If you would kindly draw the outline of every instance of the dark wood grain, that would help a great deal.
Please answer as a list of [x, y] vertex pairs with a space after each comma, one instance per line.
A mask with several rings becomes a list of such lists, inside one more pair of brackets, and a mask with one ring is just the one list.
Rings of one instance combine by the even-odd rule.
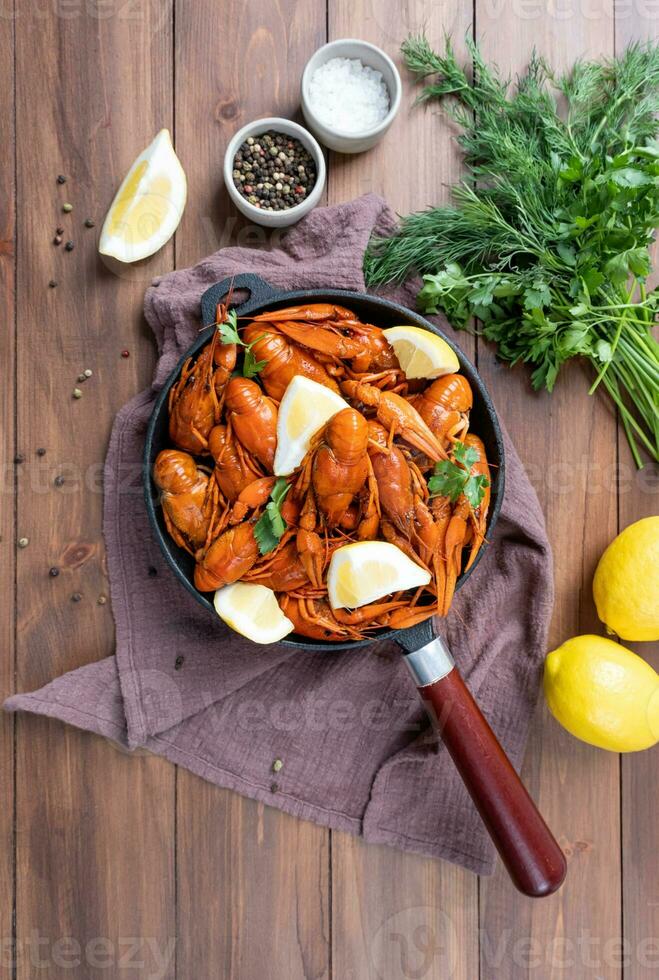
[[[0, 700], [13, 692], [15, 661], [15, 565], [16, 547], [14, 507], [15, 371], [15, 260], [16, 238], [15, 217], [14, 90], [14, 25], [12, 19], [3, 19], [0, 23], [0, 144], [6, 149], [0, 156], [0, 302], [3, 312], [3, 328], [0, 332], [0, 362], [3, 366], [2, 391], [0, 398], [0, 464], [2, 504], [0, 508], [0, 594], [2, 598], [2, 616], [0, 620]], [[0, 719], [0, 890], [0, 974], [9, 969], [12, 959], [14, 878], [14, 720], [4, 714]]]
[[339, 980], [409, 980], [416, 977], [426, 980], [474, 980], [478, 975], [478, 915], [475, 877], [452, 864], [427, 859], [380, 845], [365, 845], [360, 839], [338, 832], [332, 832], [332, 893], [333, 977]]
[[[623, 915], [623, 933], [626, 943], [625, 960], [626, 964], [625, 977], [631, 980], [649, 980], [657, 975], [659, 968], [659, 843], [657, 774], [659, 770], [657, 747], [651, 750], [621, 756]], [[659, 514], [659, 476], [650, 463], [640, 475], [633, 474], [632, 463], [628, 462], [628, 480], [620, 485], [619, 510], [620, 530], [641, 518]], [[659, 671], [659, 643], [654, 643], [623, 644], [651, 663], [655, 670]], [[621, 460], [628, 451], [623, 432], [619, 433]]]
[[[119, 180], [137, 154], [171, 116], [171, 16], [158, 2], [119, 6], [108, 16], [92, 5], [67, 8], [21, 4], [17, 18], [17, 126], [19, 226], [18, 277], [18, 442], [26, 456], [18, 497], [18, 533], [31, 539], [18, 564], [18, 690], [33, 690], [61, 673], [113, 653], [114, 641], [110, 606], [96, 601], [108, 591], [101, 534], [101, 468], [113, 414], [150, 377], [154, 351], [141, 319], [142, 290], [153, 274], [172, 267], [172, 247], [147, 264], [115, 276], [98, 260], [96, 235]], [[146, 976], [165, 958], [160, 977], [173, 977], [174, 897], [174, 784], [172, 767], [152, 757], [131, 758], [105, 741], [43, 719], [21, 715], [17, 720], [17, 827], [19, 979], [36, 976], [35, 956], [41, 956], [48, 978], [89, 978], [98, 959], [110, 964], [111, 976], [122, 975], [122, 961], [143, 961]], [[51, 244], [55, 227], [61, 224], [76, 247], [70, 253]], [[77, 375], [87, 367], [93, 371], [80, 400], [71, 398]], [[52, 478], [60, 472], [67, 481], [55, 489]], [[95, 231], [83, 226], [88, 215], [98, 222]], [[61, 213], [64, 201], [74, 204], [72, 214]], [[36, 951], [30, 940], [35, 936], [46, 941]], [[59, 566], [59, 577], [49, 578], [48, 567]], [[130, 348], [131, 358], [121, 359], [121, 348]], [[68, 178], [63, 186], [55, 182], [59, 172]], [[47, 288], [50, 277], [60, 281], [56, 289]]]
[[[537, 975], [553, 976], [561, 957], [571, 956], [573, 976], [619, 977], [620, 969], [605, 952], [605, 944], [620, 937], [620, 844], [618, 762], [616, 755], [600, 752], [572, 738], [550, 718], [541, 698], [523, 771], [523, 779], [565, 850], [569, 863], [566, 883], [559, 893], [535, 905], [514, 892], [502, 869], [481, 887], [481, 975], [484, 980]], [[496, 365], [491, 348], [481, 344], [478, 363], [540, 496], [554, 553], [556, 598], [549, 644], [550, 650], [575, 634], [599, 631], [590, 591], [595, 562], [616, 531], [616, 418], [602, 398], [587, 396], [588, 375], [579, 366], [570, 364], [551, 395], [531, 393], [528, 372]], [[498, 8], [476, 0], [476, 28], [487, 57], [496, 61], [505, 73], [524, 69], [533, 46], [557, 68], [568, 68], [577, 57], [611, 55], [613, 50], [612, 5], [606, 0], [590, 5], [567, 4], [568, 14], [536, 4], [525, 17], [510, 18], [508, 6]], [[592, 967], [585, 942], [591, 936], [597, 948], [590, 947]]]
[[[446, 29], [458, 42], [471, 28], [472, 6], [409, 0], [280, 0], [268, 5], [226, 0], [185, 3], [50, 4], [19, 1], [0, 18], [0, 291], [5, 315], [0, 354], [5, 369], [0, 407], [0, 448], [5, 506], [0, 509], [2, 621], [1, 693], [35, 688], [63, 672], [114, 652], [110, 607], [96, 602], [107, 590], [101, 535], [100, 469], [114, 412], [150, 378], [154, 346], [140, 314], [144, 289], [151, 277], [233, 243], [267, 247], [278, 239], [238, 218], [220, 183], [224, 148], [234, 129], [258, 115], [298, 115], [299, 74], [307, 57], [328, 35], [364, 37], [396, 56], [401, 37], [424, 26], [437, 43]], [[649, 980], [658, 969], [659, 843], [656, 813], [656, 750], [619, 758], [579, 743], [558, 727], [540, 702], [522, 776], [569, 857], [568, 879], [560, 894], [536, 904], [517, 895], [501, 870], [480, 884], [468, 871], [321, 829], [210, 785], [149, 755], [126, 755], [103, 740], [40, 718], [0, 716], [0, 974], [10, 976], [7, 953], [13, 931], [14, 855], [17, 862], [17, 980], [139, 976], [183, 980], [223, 977], [239, 980], [434, 980], [595, 978]], [[657, 470], [636, 474], [606, 402], [586, 397], [587, 373], [576, 365], [566, 372], [552, 397], [530, 394], [527, 372], [498, 366], [488, 345], [480, 344], [478, 362], [541, 497], [556, 558], [556, 605], [550, 647], [579, 632], [601, 632], [590, 597], [595, 562], [618, 528], [658, 510]], [[511, 72], [523, 67], [534, 45], [560, 67], [583, 55], [611, 54], [636, 37], [657, 39], [659, 23], [651, 3], [619, 1], [614, 23], [613, 0], [544, 4], [511, 0], [475, 0], [475, 30], [487, 55]], [[375, 150], [352, 158], [330, 154], [327, 198], [332, 204], [374, 190], [402, 213], [441, 200], [461, 171], [448, 124], [432, 109], [411, 109], [413, 90], [406, 77], [403, 104], [394, 128]], [[171, 127], [189, 182], [188, 206], [175, 241], [152, 260], [117, 274], [98, 260], [96, 235], [121, 174], [162, 125]], [[15, 407], [20, 464], [16, 513], [12, 504]], [[70, 398], [76, 375], [87, 366], [95, 372], [78, 402]], [[70, 254], [50, 244], [60, 222], [77, 244]], [[18, 190], [18, 252], [14, 248], [14, 181]], [[659, 654], [646, 643], [635, 648], [659, 667]], [[18, 792], [14, 822], [14, 725]], [[460, 334], [462, 348], [474, 354], [472, 338]], [[63, 489], [51, 486], [57, 472], [67, 477]], [[68, 217], [58, 209], [66, 199], [75, 206]], [[87, 215], [97, 220], [95, 231], [82, 227]], [[14, 548], [21, 535], [30, 538], [26, 550]], [[14, 612], [14, 567], [19, 608]], [[17, 138], [14, 174], [14, 107]]]
[[[478, 972], [477, 879], [465, 871], [442, 862], [428, 861], [384, 847], [367, 846], [344, 834], [332, 833], [333, 960], [334, 976], [343, 980], [390, 980], [417, 975], [426, 980], [441, 980], [454, 968], [453, 978], [472, 980]], [[405, 34], [426, 28], [432, 38], [441, 38], [446, 30], [454, 35], [458, 51], [463, 51], [462, 39], [471, 28], [471, 8], [466, 5], [427, 4], [418, 0], [403, 5], [393, 0], [329, 0], [329, 38], [358, 37], [381, 46], [397, 63], [402, 73], [404, 89], [400, 113], [384, 140], [368, 153], [349, 157], [331, 154], [328, 183], [328, 203], [337, 203], [367, 192], [381, 193], [396, 212], [404, 213], [447, 198], [447, 185], [460, 178], [460, 161], [448, 127], [443, 127], [434, 109], [411, 108], [416, 93], [400, 62], [399, 45]], [[458, 339], [468, 355], [473, 356], [472, 340], [466, 334]]]
[[[657, 818], [657, 776], [659, 765], [655, 750], [621, 756], [623, 913], [623, 931], [627, 946], [625, 977], [631, 980], [649, 980], [659, 972], [659, 822]], [[618, 488], [619, 510], [619, 531], [641, 518], [659, 515], [659, 466], [648, 462], [642, 471], [636, 472], [630, 459], [623, 430], [618, 433], [620, 459]], [[616, 8], [616, 53], [621, 54], [629, 43], [650, 41], [656, 42], [659, 37], [659, 21], [649, 8], [641, 7], [629, 10], [619, 3]], [[659, 672], [659, 643], [624, 644], [650, 662]], [[659, 282], [657, 271], [659, 252], [655, 244], [653, 251], [654, 266], [653, 287]]]
[[[277, 811], [217, 789], [180, 768], [178, 775], [178, 974], [181, 979], [220, 976], [241, 978], [284, 977], [294, 980], [322, 980], [329, 975], [329, 832], [316, 826], [300, 823]], [[189, 265], [223, 245], [234, 244], [269, 246], [277, 241], [262, 229], [238, 221], [221, 183], [222, 160], [227, 142], [241, 124], [261, 116], [295, 114], [299, 101], [299, 79], [305, 61], [325, 38], [325, 0], [280, 0], [268, 5], [225, 2], [220, 7], [211, 0], [176, 7], [176, 145], [188, 176], [190, 195], [184, 218], [176, 237], [176, 266]]]
[[282, 231], [262, 228], [244, 220], [230, 202], [221, 177], [225, 147], [237, 129], [259, 117], [283, 116], [301, 119], [299, 107], [300, 76], [306, 60], [326, 39], [326, 0], [279, 0], [267, 5], [242, 3], [238, 0], [222, 0], [221, 4], [203, 0], [193, 5], [181, 5], [176, 17], [176, 145], [188, 177], [189, 199], [176, 238], [176, 261], [179, 268], [193, 263], [223, 246], [271, 247], [277, 244]]
[[179, 770], [178, 873], [179, 881], [178, 900], [178, 977], [286, 978], [292, 980], [326, 980], [329, 976], [329, 832], [310, 823], [297, 820], [274, 809], [217, 788]]

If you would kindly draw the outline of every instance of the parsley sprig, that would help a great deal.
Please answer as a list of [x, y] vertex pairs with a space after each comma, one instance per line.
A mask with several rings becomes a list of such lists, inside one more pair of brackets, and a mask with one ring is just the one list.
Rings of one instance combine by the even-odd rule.
[[427, 485], [431, 496], [447, 496], [453, 503], [463, 494], [473, 508], [477, 509], [483, 499], [486, 488], [490, 486], [490, 482], [486, 474], [471, 474], [471, 467], [480, 460], [480, 454], [476, 448], [466, 446], [460, 442], [456, 442], [453, 451], [453, 459], [440, 461], [436, 464], [432, 475], [429, 479]]
[[245, 350], [243, 364], [243, 376], [247, 378], [254, 378], [266, 365], [266, 360], [256, 360], [250, 345], [247, 345]]
[[227, 344], [235, 344], [245, 346], [239, 334], [237, 320], [237, 315], [235, 309], [232, 309], [227, 312], [225, 320], [216, 324], [222, 343]]
[[432, 313], [443, 311], [454, 326], [464, 330], [476, 317], [503, 362], [530, 364], [534, 387], [552, 390], [562, 365], [576, 355], [590, 360], [595, 374], [591, 394], [600, 384], [616, 404], [637, 466], [642, 466], [640, 448], [659, 461], [659, 346], [652, 332], [659, 310], [659, 293], [645, 288], [650, 268], [649, 252], [659, 220], [659, 44], [632, 44], [621, 57], [598, 62], [578, 61], [567, 74], [558, 77], [542, 59], [532, 56], [527, 72], [513, 85], [485, 62], [476, 44], [467, 41], [471, 64], [467, 71], [458, 61], [448, 40], [443, 51], [434, 51], [424, 36], [409, 37], [401, 48], [408, 68], [423, 85], [420, 99], [442, 101], [461, 129], [459, 140], [468, 172], [467, 181], [452, 188], [453, 202], [403, 217], [399, 231], [389, 239], [372, 239], [364, 260], [368, 285], [404, 280], [413, 272], [422, 275], [425, 283], [417, 299], [422, 310]]
[[276, 480], [270, 495], [270, 499], [266, 505], [263, 513], [255, 524], [254, 535], [258, 545], [261, 556], [275, 549], [286, 529], [286, 523], [281, 513], [281, 506], [290, 488], [286, 478], [281, 477]]
[[254, 378], [266, 366], [266, 360], [257, 361], [252, 350], [253, 345], [261, 338], [257, 338], [250, 344], [245, 344], [239, 333], [237, 321], [237, 315], [234, 309], [228, 311], [224, 321], [216, 324], [223, 344], [236, 344], [244, 349], [242, 372], [243, 377]]

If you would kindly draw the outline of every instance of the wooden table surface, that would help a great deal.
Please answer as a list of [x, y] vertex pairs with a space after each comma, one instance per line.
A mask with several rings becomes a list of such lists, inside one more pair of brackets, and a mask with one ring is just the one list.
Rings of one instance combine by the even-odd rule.
[[[512, 73], [524, 66], [534, 45], [559, 68], [582, 56], [610, 56], [632, 39], [657, 36], [659, 8], [650, 0], [586, 0], [475, 0], [474, 6], [440, 0], [271, 0], [48, 0], [3, 0], [0, 11], [0, 275], [5, 327], [0, 331], [2, 475], [0, 592], [3, 600], [0, 694], [36, 689], [57, 675], [113, 653], [111, 606], [96, 600], [108, 591], [101, 534], [101, 470], [113, 414], [150, 379], [155, 350], [141, 312], [143, 291], [153, 275], [190, 264], [229, 242], [268, 244], [268, 235], [245, 227], [229, 204], [220, 178], [224, 148], [235, 129], [257, 116], [297, 114], [300, 72], [309, 55], [325, 40], [353, 35], [377, 43], [395, 57], [402, 36], [425, 25], [431, 40], [476, 34], [487, 57]], [[558, 895], [535, 903], [516, 894], [500, 869], [491, 879], [334, 833], [218, 789], [150, 754], [126, 754], [102, 739], [32, 716], [0, 717], [0, 927], [2, 975], [19, 980], [106, 977], [266, 980], [408, 980], [534, 978], [649, 978], [659, 974], [659, 835], [656, 750], [623, 758], [590, 748], [564, 733], [539, 704], [524, 766], [524, 777], [569, 857], [568, 881]], [[618, 529], [658, 508], [656, 471], [636, 474], [609, 404], [586, 395], [587, 373], [577, 364], [564, 372], [552, 397], [531, 394], [526, 372], [497, 366], [491, 348], [459, 339], [476, 358], [539, 493], [555, 554], [556, 602], [550, 643], [600, 628], [589, 589], [596, 560]], [[396, 125], [375, 151], [353, 158], [329, 155], [328, 203], [376, 190], [401, 213], [442, 199], [461, 171], [448, 128], [434, 110], [411, 109], [412, 88], [408, 78]], [[102, 217], [127, 166], [162, 126], [170, 128], [190, 185], [187, 209], [175, 238], [152, 261], [116, 275], [99, 260], [95, 245]], [[59, 223], [76, 243], [71, 253], [50, 243]], [[94, 371], [79, 402], [70, 397], [79, 371]], [[59, 211], [66, 199], [75, 205], [71, 216]]]

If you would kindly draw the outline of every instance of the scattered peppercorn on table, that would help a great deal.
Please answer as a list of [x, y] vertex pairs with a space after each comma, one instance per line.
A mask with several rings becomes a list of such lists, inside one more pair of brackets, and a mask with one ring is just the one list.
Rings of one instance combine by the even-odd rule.
[[[0, 508], [3, 694], [39, 688], [53, 677], [113, 653], [114, 630], [102, 539], [102, 466], [112, 419], [119, 408], [150, 381], [154, 352], [140, 313], [144, 291], [154, 278], [232, 243], [268, 248], [281, 233], [245, 223], [230, 203], [221, 181], [223, 155], [231, 136], [246, 122], [264, 116], [297, 117], [301, 69], [319, 45], [337, 37], [363, 38], [380, 46], [401, 66], [397, 47], [410, 31], [424, 30], [436, 44], [450, 31], [458, 47], [476, 22], [483, 55], [508, 75], [522, 71], [533, 48], [563, 69], [582, 56], [612, 56], [632, 40], [655, 39], [658, 23], [644, 7], [614, 12], [614, 0], [551, 6], [411, 4], [281, 0], [275, 5], [238, 5], [222, 0], [170, 5], [148, 0], [113, 7], [109, 17], [90, 4], [61, 9], [17, 0], [16, 17], [0, 18], [0, 121], [6, 152], [0, 157], [1, 283], [5, 321], [0, 348], [6, 369], [0, 422], [3, 444], [5, 506]], [[43, 718], [0, 716], [0, 932], [6, 969], [14, 949], [18, 977], [87, 980], [96, 975], [188, 980], [209, 977], [372, 980], [573, 976], [644, 980], [657, 970], [659, 824], [656, 818], [657, 749], [620, 758], [572, 739], [539, 704], [523, 773], [572, 865], [564, 890], [537, 906], [515, 893], [503, 870], [483, 882], [458, 867], [363, 843], [216, 788], [144, 751], [132, 759], [110, 743]], [[658, 512], [658, 484], [650, 466], [637, 473], [610, 408], [601, 398], [584, 398], [585, 379], [578, 365], [568, 365], [552, 397], [531, 394], [525, 371], [503, 368], [483, 340], [462, 334], [457, 341], [477, 361], [540, 496], [556, 558], [556, 606], [548, 650], [577, 634], [602, 633], [589, 590], [596, 561], [620, 528]], [[451, 128], [413, 108], [413, 85], [404, 71], [402, 108], [384, 139], [368, 153], [348, 158], [328, 153], [327, 204], [375, 191], [402, 215], [446, 198], [445, 187], [462, 177]], [[136, 156], [162, 127], [169, 129], [189, 182], [188, 202], [176, 235], [155, 256], [129, 267], [97, 254], [99, 230], [118, 186]], [[292, 140], [276, 170], [245, 179], [245, 150], [234, 171], [243, 193], [276, 208], [313, 187], [314, 170]], [[272, 785], [286, 784], [286, 758], [272, 745]], [[126, 493], [141, 493], [140, 474], [126, 474]], [[646, 644], [641, 654], [658, 667]], [[182, 681], [189, 664], [176, 662]]]

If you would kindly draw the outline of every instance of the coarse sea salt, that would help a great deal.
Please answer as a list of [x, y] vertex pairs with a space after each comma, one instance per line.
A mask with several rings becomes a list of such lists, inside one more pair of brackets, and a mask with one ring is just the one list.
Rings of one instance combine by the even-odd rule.
[[380, 72], [362, 64], [361, 60], [337, 57], [329, 60], [316, 69], [310, 79], [308, 97], [310, 107], [320, 123], [333, 130], [343, 133], [361, 133], [374, 127], [387, 116], [390, 106], [389, 92]]

